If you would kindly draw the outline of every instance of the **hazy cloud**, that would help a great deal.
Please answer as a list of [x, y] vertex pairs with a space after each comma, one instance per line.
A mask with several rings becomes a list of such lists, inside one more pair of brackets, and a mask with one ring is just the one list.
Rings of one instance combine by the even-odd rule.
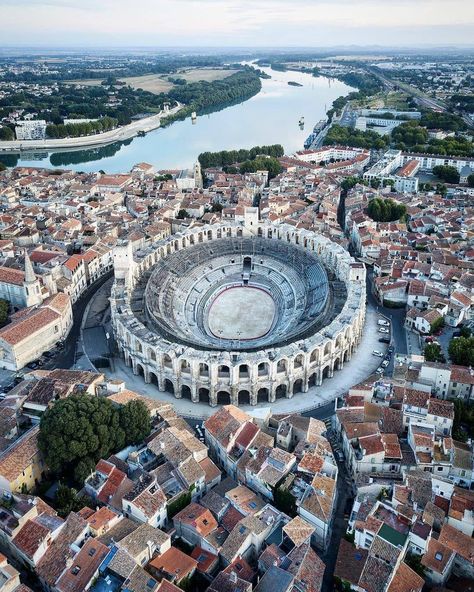
[[307, 46], [360, 44], [379, 44], [383, 45], [473, 43], [474, 2], [469, 0], [346, 0], [226, 0], [1, 0], [0, 37], [4, 44], [20, 44], [155, 45], [270, 45], [275, 46], [292, 45]]

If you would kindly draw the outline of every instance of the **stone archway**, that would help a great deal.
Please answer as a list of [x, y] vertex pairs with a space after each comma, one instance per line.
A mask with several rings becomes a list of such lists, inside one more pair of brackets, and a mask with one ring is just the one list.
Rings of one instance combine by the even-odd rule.
[[209, 403], [210, 399], [210, 393], [209, 389], [205, 388], [200, 388], [198, 392], [199, 400], [199, 402]]
[[287, 385], [283, 384], [280, 384], [276, 389], [276, 398], [285, 398], [287, 394]]
[[322, 379], [329, 378], [330, 372], [330, 366], [328, 365], [326, 366], [325, 366], [322, 372]]
[[257, 397], [257, 401], [258, 403], [263, 402], [268, 402], [269, 398], [269, 389], [267, 388], [261, 388], [258, 390]]
[[165, 391], [169, 392], [169, 393], [174, 395], [175, 393], [174, 385], [173, 384], [169, 379], [165, 379], [164, 383], [164, 387]]
[[136, 374], [144, 378], [145, 378], [145, 371], [142, 365], [138, 363], [136, 365]]
[[239, 404], [245, 405], [249, 405], [250, 403], [250, 392], [247, 390], [240, 390], [238, 394], [238, 400]]
[[301, 379], [299, 379], [295, 381], [293, 387], [293, 394], [297, 394], [298, 393], [303, 392], [303, 380]]
[[229, 393], [225, 391], [219, 391], [217, 394], [217, 403], [223, 405], [229, 405], [231, 402], [231, 398], [230, 393]]
[[308, 386], [311, 387], [316, 386], [317, 382], [317, 374], [316, 372], [312, 374], [311, 374], [308, 381]]
[[182, 398], [189, 399], [187, 400], [192, 400], [191, 391], [190, 387], [187, 385], [182, 385], [181, 390], [181, 394]]
[[150, 383], [153, 384], [158, 387], [159, 385], [158, 377], [157, 376], [154, 372], [150, 372], [149, 375]]

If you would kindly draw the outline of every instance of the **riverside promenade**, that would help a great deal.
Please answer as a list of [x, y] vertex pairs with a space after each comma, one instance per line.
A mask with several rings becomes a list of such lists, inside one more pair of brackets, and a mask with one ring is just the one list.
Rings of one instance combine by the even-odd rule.
[[53, 150], [80, 149], [79, 148], [100, 146], [120, 141], [124, 141], [134, 137], [140, 132], [148, 132], [160, 127], [162, 118], [176, 114], [182, 107], [181, 103], [175, 107], [166, 112], [162, 111], [158, 114], [143, 118], [128, 124], [103, 133], [73, 138], [67, 138], [36, 140], [22, 140], [0, 141], [0, 153], [11, 152], [17, 152], [36, 150], [48, 151]]

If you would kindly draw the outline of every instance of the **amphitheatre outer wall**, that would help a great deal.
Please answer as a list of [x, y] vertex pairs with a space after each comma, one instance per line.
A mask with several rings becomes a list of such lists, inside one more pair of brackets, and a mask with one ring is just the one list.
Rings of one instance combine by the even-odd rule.
[[[126, 242], [116, 247], [114, 254], [115, 281], [111, 292], [111, 312], [115, 338], [120, 354], [136, 375], [141, 375], [146, 383], [154, 383], [162, 391], [168, 391], [177, 398], [185, 397], [194, 402], [208, 402], [212, 407], [221, 404], [245, 404], [272, 403], [281, 397], [291, 398], [297, 393], [306, 393], [311, 386], [321, 385], [325, 377], [332, 377], [335, 371], [342, 369], [346, 361], [350, 360], [362, 337], [366, 311], [365, 270], [363, 264], [356, 262], [343, 247], [316, 233], [286, 225], [275, 225], [259, 221], [253, 208], [248, 208], [243, 223], [232, 222], [195, 228], [179, 233], [134, 252], [132, 243]], [[340, 282], [345, 284], [347, 295], [343, 308], [330, 323], [314, 333], [281, 346], [269, 346], [256, 350], [204, 349], [166, 339], [136, 317], [131, 307], [131, 295], [140, 278], [171, 254], [194, 245], [224, 238], [253, 237], [295, 245], [316, 255]]]

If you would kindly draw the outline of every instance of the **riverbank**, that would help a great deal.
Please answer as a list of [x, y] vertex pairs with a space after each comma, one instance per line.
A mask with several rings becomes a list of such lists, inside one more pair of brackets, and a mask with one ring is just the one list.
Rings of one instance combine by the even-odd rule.
[[146, 133], [159, 128], [162, 120], [175, 116], [183, 109], [183, 105], [180, 104], [168, 111], [140, 119], [129, 124], [103, 133], [73, 138], [63, 138], [39, 140], [20, 140], [4, 141], [0, 142], [0, 153], [18, 153], [37, 150], [49, 151], [102, 146], [116, 142], [130, 139], [142, 132]]
[[[178, 112], [179, 119], [168, 126], [162, 119], [160, 127], [142, 137], [137, 136], [124, 142], [116, 142], [101, 146], [50, 150], [44, 149], [23, 151], [19, 153], [0, 153], [0, 161], [9, 167], [17, 166], [58, 168], [63, 167], [82, 172], [91, 172], [103, 170], [109, 173], [118, 173], [130, 170], [137, 162], [147, 162], [159, 169], [189, 168], [201, 152], [214, 152], [282, 143], [286, 154], [290, 154], [301, 149], [315, 122], [325, 118], [327, 109], [337, 97], [348, 95], [354, 89], [341, 82], [323, 77], [316, 78], [306, 73], [290, 72], [275, 72], [265, 69], [269, 77], [261, 79], [262, 90], [247, 100], [238, 97], [235, 101], [222, 103], [217, 106], [195, 108], [198, 118], [193, 122], [190, 117], [181, 119], [185, 109]], [[286, 83], [291, 80], [300, 83], [302, 87], [296, 88]], [[188, 107], [189, 102], [176, 96], [175, 98]], [[307, 122], [306, 127], [298, 125], [301, 117]]]

